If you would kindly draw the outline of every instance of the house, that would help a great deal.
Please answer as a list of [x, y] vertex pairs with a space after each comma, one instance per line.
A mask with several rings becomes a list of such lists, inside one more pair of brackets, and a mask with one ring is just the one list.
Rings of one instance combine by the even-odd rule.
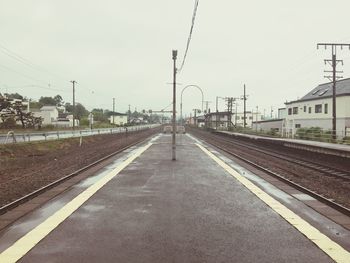
[[126, 114], [115, 112], [111, 114], [109, 118], [110, 123], [113, 124], [121, 126], [127, 124], [128, 122], [128, 115]]
[[[236, 127], [239, 126], [244, 126], [244, 113], [242, 112], [233, 113], [225, 112], [213, 112], [205, 115], [206, 117], [206, 123], [207, 127], [220, 129], [221, 128], [226, 128], [230, 126]], [[246, 116], [246, 127], [252, 127], [253, 120], [254, 121], [261, 121], [262, 117], [260, 113], [258, 112], [246, 111], [245, 118]], [[229, 125], [229, 122], [231, 122], [231, 125]]]
[[[262, 116], [260, 112], [246, 111], [245, 113], [246, 123], [246, 127], [247, 127], [251, 128], [254, 120], [256, 122], [262, 120]], [[236, 113], [238, 114], [234, 113], [232, 115], [231, 121], [233, 125], [237, 127], [239, 126], [243, 127], [244, 125], [244, 113], [242, 112], [238, 112]]]
[[56, 106], [43, 106], [40, 110], [39, 112], [34, 112], [34, 116], [37, 117], [42, 117], [42, 124], [43, 126], [50, 125], [55, 125], [53, 124], [57, 121], [59, 114], [58, 110]]
[[[302, 128], [319, 127], [325, 130], [332, 130], [332, 109], [333, 105], [332, 100], [332, 93], [333, 91], [332, 82], [319, 85], [313, 89], [300, 99], [294, 101], [286, 102], [286, 114], [284, 126], [284, 135], [288, 137], [293, 137], [295, 134], [298, 128]], [[337, 109], [336, 113], [337, 117], [336, 123], [337, 127], [337, 136], [347, 136], [350, 132], [350, 77], [339, 81], [337, 81], [336, 92], [336, 105]]]
[[219, 128], [217, 129], [223, 128], [227, 128], [228, 126], [228, 122], [230, 114], [229, 112], [211, 112], [207, 114], [206, 113], [205, 118], [206, 126], [210, 128]]

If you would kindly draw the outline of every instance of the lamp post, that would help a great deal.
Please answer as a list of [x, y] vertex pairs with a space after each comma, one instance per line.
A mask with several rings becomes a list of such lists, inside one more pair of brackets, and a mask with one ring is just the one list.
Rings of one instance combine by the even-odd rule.
[[172, 160], [175, 161], [176, 159], [176, 75], [177, 71], [176, 64], [177, 54], [177, 50], [173, 50], [172, 52], [173, 66], [173, 103], [172, 122]]
[[186, 89], [190, 87], [194, 87], [198, 89], [199, 90], [200, 90], [202, 98], [201, 105], [201, 109], [203, 113], [203, 109], [204, 97], [203, 91], [199, 86], [195, 85], [188, 85], [184, 87], [181, 92], [180, 110], [181, 123], [183, 126], [182, 110], [182, 99], [183, 93]]

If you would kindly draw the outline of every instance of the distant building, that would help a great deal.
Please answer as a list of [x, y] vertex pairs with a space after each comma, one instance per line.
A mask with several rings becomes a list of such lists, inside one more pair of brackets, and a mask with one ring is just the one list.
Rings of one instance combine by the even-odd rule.
[[257, 122], [253, 122], [252, 125], [252, 129], [253, 131], [262, 132], [266, 132], [264, 133], [270, 132], [274, 132], [280, 134], [281, 134], [283, 130], [284, 120], [285, 119], [270, 119], [268, 120], [262, 120]]
[[[113, 124], [117, 125], [122, 126], [128, 123], [128, 115], [126, 114], [116, 112], [112, 114], [109, 118], [110, 123]], [[141, 120], [140, 123], [142, 122]]]
[[59, 114], [58, 110], [56, 106], [43, 106], [40, 110], [39, 112], [34, 112], [34, 116], [37, 117], [42, 117], [42, 124], [43, 126], [50, 125], [54, 125], [55, 121], [56, 123], [59, 115]]
[[[293, 137], [297, 130], [297, 129], [302, 128], [319, 127], [325, 130], [332, 130], [332, 83], [326, 83], [317, 86], [300, 99], [294, 101], [286, 102], [286, 111], [284, 133], [286, 136]], [[337, 117], [337, 132], [338, 136], [350, 135], [350, 78], [348, 78], [343, 80], [337, 81], [336, 97]]]
[[[249, 128], [247, 127], [251, 128], [253, 123], [253, 121], [260, 121], [262, 120], [262, 116], [260, 112], [258, 112], [246, 111], [245, 118], [246, 116], [246, 127]], [[243, 127], [244, 125], [244, 113], [242, 112], [238, 112], [236, 113], [238, 114], [234, 113], [232, 115], [231, 121], [233, 125], [237, 127], [239, 126]]]
[[214, 128], [215, 130], [216, 126], [218, 129], [223, 128], [227, 128], [228, 126], [228, 121], [230, 113], [228, 112], [212, 112], [207, 114], [206, 113], [205, 118], [206, 126], [210, 128]]
[[278, 111], [278, 119], [285, 119], [287, 115], [287, 111], [286, 108], [279, 108]]

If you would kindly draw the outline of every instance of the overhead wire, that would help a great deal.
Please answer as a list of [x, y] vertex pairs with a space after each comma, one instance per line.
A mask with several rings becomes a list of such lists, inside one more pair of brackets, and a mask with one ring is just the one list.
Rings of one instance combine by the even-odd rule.
[[163, 111], [170, 107], [172, 104], [173, 106], [173, 102], [172, 102], [164, 108], [159, 111]]
[[190, 44], [192, 37], [193, 30], [195, 22], [196, 15], [198, 7], [199, 1], [200, 0], [195, 0], [194, 8], [192, 17], [192, 21], [189, 34], [187, 41], [186, 47], [183, 59], [180, 68], [176, 71], [181, 72], [182, 68], [183, 69], [187, 56], [189, 49]]
[[0, 51], [4, 54], [20, 63], [21, 63], [35, 70], [47, 73], [60, 79], [63, 81], [68, 81], [65, 79], [61, 76], [60, 75], [47, 70], [33, 63], [29, 60], [12, 51], [6, 47], [4, 45], [0, 44]]

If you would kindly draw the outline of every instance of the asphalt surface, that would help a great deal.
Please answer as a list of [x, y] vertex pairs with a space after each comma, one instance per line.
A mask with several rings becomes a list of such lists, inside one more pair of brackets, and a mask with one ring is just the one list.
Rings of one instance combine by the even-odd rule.
[[234, 179], [196, 146], [193, 140], [185, 135], [178, 136], [177, 161], [171, 161], [170, 135], [162, 135], [151, 147], [108, 183], [22, 258], [19, 262], [319, 262], [333, 262], [329, 257], [287, 222]]

